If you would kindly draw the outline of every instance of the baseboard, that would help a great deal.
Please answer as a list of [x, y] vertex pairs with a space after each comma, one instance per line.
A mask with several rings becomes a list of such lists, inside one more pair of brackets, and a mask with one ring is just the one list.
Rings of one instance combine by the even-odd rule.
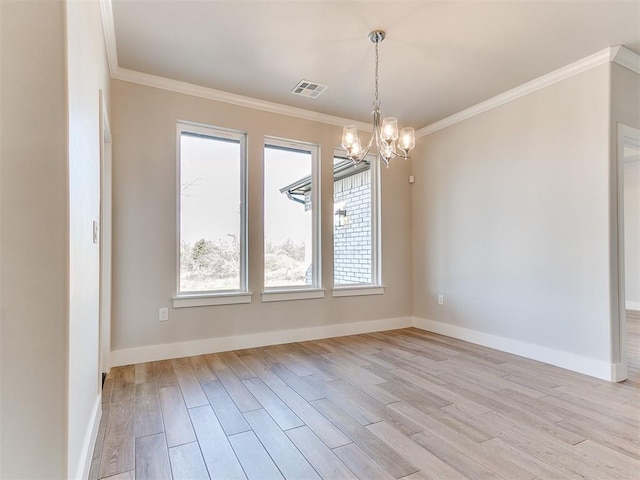
[[573, 371], [609, 381], [618, 382], [626, 379], [626, 364], [614, 364], [550, 348], [457, 326], [445, 323], [422, 318], [414, 317], [413, 326], [425, 330], [499, 350], [546, 363]]
[[74, 474], [70, 472], [69, 479], [79, 479], [77, 480], [87, 479], [88, 477], [99, 427], [100, 424], [102, 411], [101, 406], [101, 396], [97, 395], [91, 415], [91, 420], [88, 426], [82, 448], [81, 456], [80, 458]]
[[626, 310], [640, 311], [640, 302], [632, 301], [626, 301], [626, 306], [625, 304]]
[[340, 324], [334, 324], [297, 329], [283, 330], [242, 335], [214, 338], [117, 350], [110, 352], [111, 367], [189, 356], [263, 346], [321, 339], [410, 327], [413, 323], [413, 317], [400, 317], [396, 318], [373, 320]]
[[622, 363], [611, 364], [611, 381], [616, 382], [622, 382], [628, 378], [627, 362], [620, 362]]

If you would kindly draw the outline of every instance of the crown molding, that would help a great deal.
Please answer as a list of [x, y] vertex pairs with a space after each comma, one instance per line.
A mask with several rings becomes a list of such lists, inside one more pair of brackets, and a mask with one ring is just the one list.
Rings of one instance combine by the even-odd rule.
[[118, 63], [112, 0], [100, 0], [103, 31], [111, 78], [174, 92], [268, 112], [341, 127], [348, 124], [354, 125], [361, 131], [372, 132], [372, 125], [354, 120], [272, 102], [227, 92], [189, 83], [127, 69], [120, 68]]
[[425, 136], [438, 131], [489, 110], [559, 82], [603, 64], [610, 62], [614, 62], [635, 72], [640, 74], [640, 56], [623, 46], [616, 46], [607, 48], [573, 63], [544, 75], [489, 99], [422, 128], [416, 131], [416, 138]]
[[[110, 73], [112, 78], [142, 85], [263, 111], [337, 126], [352, 124], [361, 131], [372, 132], [372, 124], [322, 113], [231, 93], [202, 86], [122, 68], [118, 66], [112, 0], [100, 0], [104, 36]], [[614, 62], [640, 75], [640, 55], [623, 46], [614, 46], [605, 49], [498, 95], [417, 130], [416, 137], [423, 137], [534, 92], [606, 63]]]
[[611, 48], [611, 61], [616, 63], [640, 75], [640, 56], [631, 50], [623, 46], [617, 46]]
[[348, 124], [355, 125], [359, 130], [372, 132], [372, 125], [362, 122], [281, 104], [227, 92], [158, 76], [121, 68], [111, 72], [111, 77], [115, 79], [198, 97], [263, 111], [342, 127]]

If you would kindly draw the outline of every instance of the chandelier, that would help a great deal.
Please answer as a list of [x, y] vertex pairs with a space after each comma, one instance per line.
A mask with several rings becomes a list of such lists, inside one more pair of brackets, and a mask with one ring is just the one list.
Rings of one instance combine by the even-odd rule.
[[368, 38], [375, 46], [375, 98], [373, 102], [373, 134], [367, 146], [363, 151], [356, 127], [352, 125], [344, 126], [342, 140], [342, 146], [347, 152], [347, 158], [355, 164], [360, 163], [369, 153], [375, 142], [378, 156], [387, 167], [391, 158], [398, 157], [407, 159], [409, 151], [415, 147], [415, 130], [410, 127], [404, 127], [398, 135], [397, 119], [393, 117], [384, 118], [380, 123], [381, 112], [378, 94], [378, 44], [383, 41], [386, 35], [383, 30], [376, 30], [369, 33]]

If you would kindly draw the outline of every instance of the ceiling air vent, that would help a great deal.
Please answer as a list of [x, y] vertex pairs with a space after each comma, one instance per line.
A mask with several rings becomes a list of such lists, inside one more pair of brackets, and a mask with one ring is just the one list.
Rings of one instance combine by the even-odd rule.
[[292, 92], [293, 94], [300, 95], [305, 97], [316, 98], [329, 87], [306, 80], [302, 80], [293, 88]]

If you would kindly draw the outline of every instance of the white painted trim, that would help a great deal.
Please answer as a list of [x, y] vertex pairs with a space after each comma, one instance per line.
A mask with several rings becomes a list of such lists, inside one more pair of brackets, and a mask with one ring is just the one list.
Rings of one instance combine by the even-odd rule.
[[102, 406], [101, 395], [97, 395], [92, 411], [90, 424], [88, 425], [83, 444], [79, 462], [74, 473], [69, 472], [69, 478], [72, 479], [82, 480], [88, 478], [90, 468], [100, 423], [102, 413], [101, 404]]
[[111, 75], [112, 75], [118, 71], [117, 49], [116, 44], [112, 2], [111, 0], [100, 0], [101, 15], [103, 28], [103, 32], [105, 43], [107, 59]]
[[433, 133], [519, 98], [559, 82], [603, 64], [610, 62], [615, 62], [640, 74], [640, 56], [622, 46], [606, 48], [596, 53], [507, 91], [424, 127], [416, 131], [416, 137], [422, 137]]
[[118, 68], [115, 72], [111, 73], [112, 78], [120, 80], [174, 92], [263, 111], [342, 127], [348, 124], [354, 124], [359, 130], [372, 132], [372, 125], [367, 123], [352, 120], [277, 103], [231, 93], [206, 87], [122, 68]]
[[626, 303], [626, 310], [640, 311], [640, 302], [631, 301], [627, 300]]
[[332, 296], [335, 297], [363, 296], [366, 295], [379, 295], [384, 294], [385, 290], [385, 285], [355, 285], [353, 286], [344, 286], [334, 287], [332, 290]]
[[611, 368], [610, 381], [615, 382], [622, 382], [628, 378], [628, 374], [627, 361], [619, 363], [611, 364]]
[[612, 57], [611, 61], [632, 71], [640, 75], [640, 56], [634, 52], [623, 46], [618, 46], [616, 47], [612, 47]]
[[602, 379], [617, 382], [625, 379], [620, 377], [626, 370], [626, 364], [615, 364], [559, 350], [487, 333], [424, 318], [414, 317], [413, 326], [417, 328], [499, 350], [505, 352], [540, 361], [576, 372]]
[[325, 289], [308, 289], [275, 290], [267, 290], [262, 293], [262, 302], [270, 302], [285, 301], [309, 299], [317, 299], [324, 298], [325, 294]]
[[296, 329], [274, 331], [190, 341], [117, 350], [113, 351], [111, 358], [114, 366], [118, 366], [211, 353], [271, 345], [336, 337], [411, 327], [412, 323], [412, 317], [394, 318], [364, 321], [341, 324], [332, 324]]
[[237, 304], [244, 304], [251, 303], [252, 299], [252, 292], [233, 292], [229, 293], [223, 293], [196, 295], [183, 295], [173, 298], [173, 308], [199, 307], [206, 306], [211, 306]]

